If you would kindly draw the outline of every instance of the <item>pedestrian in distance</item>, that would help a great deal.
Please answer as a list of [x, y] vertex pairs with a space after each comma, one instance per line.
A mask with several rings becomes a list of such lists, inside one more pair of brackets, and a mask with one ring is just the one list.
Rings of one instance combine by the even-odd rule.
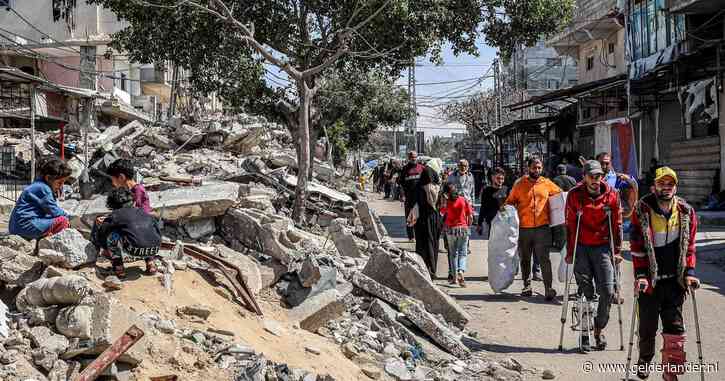
[[552, 272], [549, 251], [551, 244], [551, 231], [549, 225], [549, 198], [560, 193], [561, 189], [550, 180], [542, 176], [543, 166], [543, 161], [535, 156], [528, 160], [528, 174], [518, 179], [514, 185], [505, 203], [514, 206], [517, 211], [520, 223], [518, 247], [521, 258], [521, 266], [524, 285], [520, 296], [527, 297], [533, 295], [531, 287], [532, 254], [537, 257], [541, 266], [545, 290], [544, 294], [547, 301], [553, 300], [556, 296], [556, 292], [552, 287]]
[[57, 234], [70, 226], [68, 215], [59, 205], [55, 195], [59, 193], [64, 183], [71, 176], [71, 168], [62, 160], [53, 158], [46, 161], [41, 164], [38, 175], [34, 182], [25, 188], [19, 197], [11, 213], [8, 227], [9, 233], [28, 239], [37, 239]]
[[422, 257], [432, 277], [436, 276], [438, 254], [440, 237], [440, 213], [437, 207], [438, 197], [440, 190], [440, 178], [438, 173], [429, 166], [424, 166], [419, 179], [412, 194], [415, 198], [411, 206], [411, 211], [406, 218], [407, 226], [413, 228], [415, 235], [416, 253]]
[[457, 170], [450, 174], [447, 179], [448, 183], [455, 185], [459, 195], [462, 195], [472, 206], [474, 201], [475, 180], [469, 169], [469, 163], [466, 159], [462, 159], [458, 162], [458, 166]]
[[445, 237], [448, 243], [448, 262], [449, 266], [448, 279], [449, 284], [457, 284], [462, 287], [466, 287], [465, 280], [465, 273], [467, 266], [468, 246], [474, 211], [471, 203], [463, 196], [459, 194], [456, 185], [450, 183], [444, 184], [444, 192], [447, 196], [444, 205], [440, 208], [440, 213], [445, 216], [445, 228], [446, 232]]
[[611, 162], [611, 155], [607, 152], [601, 152], [596, 156], [596, 160], [600, 163], [605, 174], [605, 180], [611, 188], [615, 189], [619, 194], [623, 209], [623, 217], [628, 218], [630, 217], [635, 204], [638, 199], [638, 185], [636, 180], [627, 174], [616, 172]]
[[559, 164], [556, 168], [556, 176], [551, 180], [565, 192], [569, 191], [576, 186], [577, 182], [573, 177], [567, 175], [567, 168], [566, 164]]
[[[408, 162], [403, 168], [397, 180], [399, 186], [402, 191], [402, 201], [404, 205], [404, 208], [406, 219], [416, 202], [416, 189], [425, 166], [417, 161], [417, 153], [414, 151], [409, 151], [407, 155]], [[407, 229], [407, 236], [409, 240], [415, 240], [415, 232], [413, 228], [409, 226]]]
[[670, 167], [660, 167], [655, 171], [654, 184], [650, 193], [636, 203], [632, 217], [632, 229], [630, 235], [631, 251], [635, 277], [635, 292], [644, 289], [639, 295], [638, 303], [639, 329], [639, 342], [638, 377], [645, 380], [649, 375], [649, 365], [655, 354], [655, 339], [658, 329], [659, 320], [662, 319], [662, 335], [663, 339], [662, 364], [670, 364], [663, 376], [666, 381], [676, 380], [679, 373], [675, 368], [684, 364], [685, 360], [684, 344], [686, 339], [682, 308], [687, 292], [692, 292], [699, 287], [700, 282], [695, 273], [696, 258], [695, 253], [695, 244], [697, 228], [697, 219], [694, 208], [677, 195], [678, 176]]
[[485, 187], [482, 191], [480, 197], [481, 206], [477, 223], [477, 231], [479, 235], [483, 235], [484, 229], [484, 223], [487, 225], [489, 233], [492, 220], [503, 206], [508, 195], [509, 191], [508, 187], [504, 185], [505, 177], [505, 171], [501, 167], [496, 167], [492, 172], [491, 185]]
[[[580, 292], [591, 302], [595, 297], [595, 285], [599, 298], [597, 312], [594, 322], [595, 349], [603, 351], [606, 347], [606, 340], [602, 332], [609, 320], [611, 306], [615, 293], [615, 265], [622, 261], [621, 251], [622, 235], [621, 227], [622, 223], [621, 211], [617, 193], [603, 179], [605, 174], [599, 162], [591, 160], [584, 164], [584, 181], [572, 189], [567, 195], [566, 208], [567, 244], [566, 263], [574, 265], [574, 275]], [[586, 351], [590, 350], [589, 335], [582, 335], [582, 349]], [[575, 259], [573, 254], [576, 249]]]

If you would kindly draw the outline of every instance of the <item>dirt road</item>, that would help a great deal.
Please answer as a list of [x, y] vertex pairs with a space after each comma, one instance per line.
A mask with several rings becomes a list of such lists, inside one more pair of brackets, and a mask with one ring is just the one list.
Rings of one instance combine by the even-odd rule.
[[[446, 281], [447, 261], [444, 252], [439, 255], [439, 285], [467, 309], [474, 317], [468, 328], [478, 331], [483, 346], [473, 350], [493, 353], [496, 357], [507, 356], [515, 358], [528, 367], [534, 367], [538, 370], [529, 379], [540, 379], [544, 368], [554, 371], [557, 380], [613, 380], [622, 379], [628, 341], [633, 295], [632, 288], [633, 276], [630, 256], [625, 255], [622, 281], [625, 299], [622, 311], [625, 351], [620, 351], [618, 314], [616, 305], [612, 307], [610, 323], [604, 332], [609, 344], [607, 350], [583, 355], [576, 352], [576, 336], [568, 327], [565, 331], [564, 352], [558, 352], [562, 297], [557, 298], [557, 302], [549, 303], [543, 299], [543, 282], [533, 282], [534, 297], [521, 299], [518, 295], [522, 287], [521, 278], [517, 278], [512, 286], [500, 294], [494, 294], [487, 281], [487, 242], [476, 236], [471, 245], [472, 254], [469, 258], [468, 288], [449, 286]], [[704, 361], [718, 367], [704, 376], [706, 380], [725, 380], [725, 280], [725, 272], [714, 266], [700, 263], [697, 268], [698, 274], [704, 284], [697, 294], [703, 345]], [[377, 194], [370, 194], [369, 199], [391, 235], [400, 246], [410, 249], [415, 249], [407, 240], [403, 223], [403, 210], [400, 203], [384, 200]], [[697, 362], [697, 351], [691, 299], [685, 302], [685, 319], [688, 335], [686, 347], [688, 358], [691, 362]], [[680, 380], [700, 380], [699, 372], [680, 376]], [[558, 253], [551, 253], [551, 259], [555, 272], [560, 258]], [[563, 284], [554, 283], [560, 295], [564, 292]], [[660, 373], [653, 373], [649, 380], [661, 379]], [[608, 367], [622, 367], [622, 372], [617, 372]], [[636, 360], [637, 346], [636, 342], [633, 356]], [[657, 348], [661, 348], [661, 341], [658, 336]], [[569, 316], [567, 325], [572, 321]]]

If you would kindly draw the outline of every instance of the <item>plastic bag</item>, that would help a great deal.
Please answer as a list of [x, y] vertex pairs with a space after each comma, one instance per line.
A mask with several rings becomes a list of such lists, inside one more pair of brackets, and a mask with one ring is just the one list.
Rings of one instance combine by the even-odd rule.
[[566, 243], [561, 250], [560, 253], [560, 261], [557, 273], [558, 277], [558, 281], [563, 284], [565, 284], [567, 279], [567, 267], [568, 265], [565, 260], [567, 252], [567, 248]]
[[489, 283], [494, 292], [498, 293], [509, 287], [513, 282], [515, 277], [518, 272], [519, 262], [519, 258], [517, 248], [519, 233], [519, 221], [516, 209], [508, 204], [503, 211], [500, 211], [492, 221], [490, 228], [490, 235], [488, 243], [488, 277]]

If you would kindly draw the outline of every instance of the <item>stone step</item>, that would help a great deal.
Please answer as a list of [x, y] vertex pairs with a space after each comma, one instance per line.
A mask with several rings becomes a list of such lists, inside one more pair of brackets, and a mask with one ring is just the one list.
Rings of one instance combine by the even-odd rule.
[[671, 158], [668, 162], [669, 165], [674, 167], [680, 164], [697, 164], [701, 163], [705, 164], [710, 163], [720, 163], [720, 153], [707, 153], [705, 154], [701, 154], [684, 156]]
[[720, 142], [719, 136], [715, 136], [713, 137], [703, 138], [686, 140], [674, 142], [671, 145], [671, 147], [685, 148], [706, 146], [717, 145], [719, 146]]
[[719, 143], [715, 145], [705, 145], [697, 147], [691, 147], [683, 148], [675, 146], [671, 147], [669, 154], [670, 160], [680, 157], [686, 157], [694, 155], [720, 153], [720, 148]]

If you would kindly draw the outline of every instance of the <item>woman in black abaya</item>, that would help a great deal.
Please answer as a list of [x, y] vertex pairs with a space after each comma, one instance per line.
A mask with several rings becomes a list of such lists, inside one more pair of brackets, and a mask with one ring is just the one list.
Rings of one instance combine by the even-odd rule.
[[438, 188], [430, 185], [440, 186], [440, 179], [437, 173], [427, 165], [422, 173], [415, 192], [418, 209], [418, 218], [415, 224], [416, 252], [422, 257], [432, 277], [435, 278], [437, 265], [439, 244], [440, 215], [435, 206], [438, 193]]

